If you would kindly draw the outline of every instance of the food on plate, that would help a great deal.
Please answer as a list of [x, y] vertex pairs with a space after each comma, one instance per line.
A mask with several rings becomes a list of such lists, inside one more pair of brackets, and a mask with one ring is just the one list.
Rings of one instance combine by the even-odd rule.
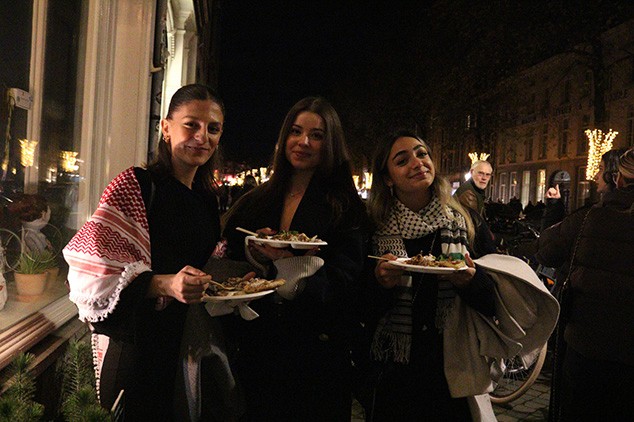
[[433, 267], [444, 267], [457, 269], [465, 267], [467, 265], [463, 259], [456, 259], [443, 255], [436, 257], [431, 254], [425, 255], [419, 254], [403, 262], [406, 264], [420, 266]]
[[240, 277], [230, 277], [224, 282], [220, 283], [212, 280], [205, 293], [210, 296], [239, 296], [261, 292], [267, 290], [273, 290], [285, 284], [285, 280], [283, 279], [268, 280], [260, 278], [254, 278], [246, 280]]
[[274, 235], [269, 236], [259, 233], [257, 238], [276, 240], [292, 242], [322, 242], [316, 235], [312, 237], [307, 236], [306, 234], [295, 231], [285, 231], [283, 230], [278, 233]]

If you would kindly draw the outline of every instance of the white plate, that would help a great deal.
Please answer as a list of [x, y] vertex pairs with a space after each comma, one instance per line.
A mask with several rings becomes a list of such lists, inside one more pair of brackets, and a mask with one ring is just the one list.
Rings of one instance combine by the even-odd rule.
[[257, 243], [263, 244], [267, 244], [273, 247], [278, 248], [284, 248], [289, 246], [295, 249], [312, 249], [319, 246], [324, 246], [328, 243], [324, 241], [308, 242], [302, 242], [292, 241], [278, 240], [266, 238], [259, 238], [255, 236], [247, 236], [246, 238], [249, 240], [253, 240]]
[[435, 267], [416, 265], [408, 264], [404, 262], [411, 258], [397, 258], [397, 260], [391, 261], [387, 261], [392, 265], [399, 267], [411, 272], [423, 273], [432, 274], [443, 274], [452, 273], [458, 271], [466, 270], [469, 267], [465, 266], [457, 269], [448, 267]]
[[231, 301], [232, 300], [243, 301], [255, 299], [272, 293], [276, 290], [266, 290], [260, 292], [242, 295], [224, 296], [211, 296], [205, 295], [203, 298], [203, 302]]

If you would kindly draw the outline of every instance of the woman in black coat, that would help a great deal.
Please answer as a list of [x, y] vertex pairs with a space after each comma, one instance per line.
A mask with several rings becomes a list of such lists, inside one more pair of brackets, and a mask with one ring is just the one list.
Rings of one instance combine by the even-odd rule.
[[[228, 336], [236, 341], [238, 351], [233, 367], [245, 390], [249, 420], [349, 421], [351, 408], [351, 382], [353, 339], [360, 335], [361, 327], [355, 310], [359, 287], [359, 275], [363, 266], [367, 233], [364, 205], [358, 196], [352, 179], [349, 158], [339, 117], [331, 105], [322, 98], [310, 97], [301, 100], [292, 107], [285, 119], [277, 142], [271, 179], [243, 196], [228, 213], [224, 235], [228, 242], [228, 258], [250, 261], [266, 278], [279, 277], [286, 279], [287, 284], [276, 293], [249, 303], [260, 316], [252, 321], [245, 321], [236, 316], [225, 318]], [[240, 227], [268, 235], [283, 231], [295, 231], [324, 240], [328, 245], [306, 251], [287, 248], [276, 248], [251, 241], [245, 245], [245, 235], [235, 229]]]

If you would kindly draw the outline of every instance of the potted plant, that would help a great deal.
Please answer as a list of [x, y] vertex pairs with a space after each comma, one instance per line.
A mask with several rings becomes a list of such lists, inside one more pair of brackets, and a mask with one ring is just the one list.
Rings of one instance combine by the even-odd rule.
[[19, 296], [35, 296], [40, 295], [45, 291], [47, 283], [48, 275], [47, 271], [51, 266], [54, 261], [54, 256], [49, 250], [37, 251], [29, 251], [23, 250], [19, 257], [18, 263], [14, 273], [17, 291]]

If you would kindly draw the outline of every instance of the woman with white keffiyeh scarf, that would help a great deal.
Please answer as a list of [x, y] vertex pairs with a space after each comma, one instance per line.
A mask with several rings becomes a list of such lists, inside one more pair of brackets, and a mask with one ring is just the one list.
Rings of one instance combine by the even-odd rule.
[[[472, 244], [476, 235], [470, 216], [451, 196], [450, 184], [443, 178], [438, 176], [427, 145], [413, 133], [399, 132], [383, 145], [375, 157], [373, 169], [374, 179], [368, 209], [377, 227], [373, 240], [374, 254], [386, 258], [377, 263], [374, 272], [376, 279], [374, 287], [382, 305], [377, 311], [377, 320], [371, 347], [372, 356], [379, 364], [380, 375], [374, 387], [372, 401], [366, 405], [371, 420], [472, 420], [466, 398], [451, 398], [443, 369], [443, 353], [452, 352], [443, 350], [443, 326], [457, 294], [483, 315], [494, 315], [493, 282], [483, 271], [476, 268], [470, 256]], [[438, 255], [463, 255], [469, 268], [448, 275], [410, 274], [388, 263], [398, 257], [410, 257], [420, 253]]]

